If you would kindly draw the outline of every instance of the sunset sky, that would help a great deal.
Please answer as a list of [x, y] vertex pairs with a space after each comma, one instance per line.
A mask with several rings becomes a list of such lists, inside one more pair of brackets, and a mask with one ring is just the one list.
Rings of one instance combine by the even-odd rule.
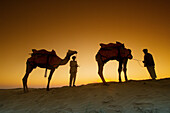
[[[78, 85], [96, 82], [101, 82], [101, 81], [97, 73], [97, 64], [95, 60], [95, 55], [100, 48], [99, 43], [114, 43], [117, 41], [124, 43], [126, 48], [132, 49], [132, 54], [135, 59], [143, 60], [143, 55], [142, 49], [147, 48], [154, 58], [156, 66], [155, 67], [158, 78], [165, 78], [170, 77], [170, 6], [170, 0], [27, 0], [0, 0], [0, 52], [1, 50], [0, 59], [0, 88], [11, 88], [22, 87], [21, 80], [25, 73], [26, 67], [26, 62], [29, 57], [32, 49], [45, 49], [50, 51], [54, 49], [59, 57], [64, 58], [68, 49], [74, 50], [78, 50], [77, 61], [80, 66], [78, 69], [76, 85]], [[150, 79], [150, 77], [142, 62], [138, 62], [134, 60], [129, 60], [127, 73], [128, 75], [128, 79]], [[53, 75], [50, 87], [67, 86], [69, 82], [69, 63], [58, 68]], [[28, 87], [46, 87], [48, 78], [44, 78], [45, 69], [37, 68], [30, 74], [28, 81]], [[118, 81], [118, 61], [109, 61], [104, 68], [104, 76], [107, 81]], [[124, 81], [124, 75], [122, 72], [122, 77]]]

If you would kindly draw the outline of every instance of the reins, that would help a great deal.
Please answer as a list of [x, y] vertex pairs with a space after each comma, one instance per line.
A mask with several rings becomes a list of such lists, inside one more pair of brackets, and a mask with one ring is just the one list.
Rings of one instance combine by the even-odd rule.
[[131, 59], [137, 61], [141, 68], [142, 67], [143, 67], [140, 62], [142, 62], [142, 60], [135, 59]]

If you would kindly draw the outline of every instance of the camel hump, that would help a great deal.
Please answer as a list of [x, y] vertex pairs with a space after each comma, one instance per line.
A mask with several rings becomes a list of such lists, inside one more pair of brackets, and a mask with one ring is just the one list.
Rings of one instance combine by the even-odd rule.
[[56, 52], [54, 50], [50, 51], [48, 51], [44, 49], [39, 50], [33, 49], [32, 48], [32, 53], [33, 51], [32, 55], [52, 55], [56, 56]]
[[37, 50], [36, 49], [32, 49], [32, 51], [34, 54]]
[[115, 42], [117, 43], [112, 43], [106, 44], [100, 43], [101, 48], [106, 49], [110, 49], [118, 47], [123, 47], [124, 49], [124, 44], [123, 44], [119, 42]]

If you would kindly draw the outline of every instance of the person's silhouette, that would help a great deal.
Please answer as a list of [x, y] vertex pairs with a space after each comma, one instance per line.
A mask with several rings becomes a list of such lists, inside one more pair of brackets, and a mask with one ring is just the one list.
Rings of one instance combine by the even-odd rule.
[[145, 55], [144, 54], [144, 59], [143, 64], [144, 62], [144, 67], [147, 67], [147, 69], [152, 79], [155, 80], [157, 77], [155, 71], [155, 65], [153, 57], [150, 53], [149, 54], [147, 49], [143, 49], [143, 51]]
[[70, 61], [70, 79], [69, 86], [71, 87], [73, 83], [73, 86], [75, 86], [75, 83], [77, 70], [78, 65], [76, 60], [75, 62], [76, 56], [73, 56], [72, 59], [72, 61]]

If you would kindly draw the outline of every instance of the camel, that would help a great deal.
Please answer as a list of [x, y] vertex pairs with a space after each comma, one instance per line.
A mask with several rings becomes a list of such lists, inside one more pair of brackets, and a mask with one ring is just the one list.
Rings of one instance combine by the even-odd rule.
[[119, 42], [116, 42], [116, 44], [112, 43], [106, 44], [101, 44], [103, 43], [100, 44], [101, 48], [100, 49], [96, 55], [96, 60], [98, 64], [98, 73], [104, 85], [108, 85], [104, 78], [103, 74], [103, 70], [104, 64], [105, 64], [110, 60], [117, 60], [119, 63], [118, 74], [119, 72], [119, 82], [122, 82], [121, 77], [122, 67], [123, 65], [124, 77], [125, 75], [125, 80], [128, 81], [127, 75], [126, 73], [127, 69], [127, 65], [128, 59], [132, 59], [134, 57], [131, 54], [131, 50], [129, 49], [127, 49], [123, 46], [125, 45]]
[[23, 88], [24, 92], [28, 92], [27, 81], [29, 75], [32, 71], [34, 69], [38, 66], [38, 67], [42, 68], [46, 68], [45, 74], [47, 73], [47, 69], [50, 69], [51, 70], [48, 78], [48, 82], [46, 90], [49, 91], [49, 89], [50, 81], [55, 70], [56, 69], [60, 66], [63, 65], [67, 64], [70, 59], [71, 56], [78, 53], [77, 52], [77, 51], [68, 50], [68, 51], [65, 58], [63, 59], [59, 58], [56, 54], [54, 50], [52, 50], [52, 52], [47, 51], [43, 49], [42, 50], [38, 50], [32, 49], [33, 53], [32, 53], [30, 58], [27, 59], [26, 67], [26, 71], [25, 75], [22, 80], [23, 84]]

